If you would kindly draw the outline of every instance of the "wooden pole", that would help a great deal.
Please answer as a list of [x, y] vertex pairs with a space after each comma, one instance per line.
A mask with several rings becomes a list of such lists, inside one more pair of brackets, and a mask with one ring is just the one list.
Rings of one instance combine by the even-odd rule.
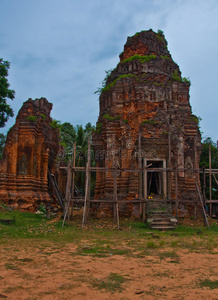
[[175, 171], [175, 189], [176, 203], [175, 202], [176, 208], [176, 217], [178, 220], [178, 166], [176, 166]]
[[66, 220], [67, 215], [68, 215], [70, 203], [71, 195], [71, 184], [72, 174], [71, 161], [68, 162], [67, 173], [67, 178], [66, 193], [65, 202], [64, 217], [62, 227], [62, 229]]
[[[170, 201], [171, 205], [172, 208], [172, 190], [171, 192], [172, 185], [171, 170], [168, 173], [168, 197]], [[171, 135], [169, 132], [168, 137], [168, 167], [170, 170], [172, 166], [171, 161]]]
[[205, 222], [209, 230], [210, 228], [209, 223], [207, 218], [204, 206], [201, 195], [200, 190], [197, 179], [195, 176], [195, 181], [197, 190], [198, 192], [199, 198], [201, 202], [202, 208], [204, 215]]
[[206, 196], [206, 178], [205, 165], [203, 168], [203, 198], [205, 204]]
[[[197, 169], [198, 165], [197, 161], [198, 163], [197, 156], [197, 151], [196, 138], [194, 140], [194, 157], [195, 167], [193, 168]], [[198, 174], [196, 170], [197, 179], [200, 180], [199, 171]]]
[[[211, 143], [209, 143], [209, 194], [210, 200], [211, 202], [212, 198], [212, 183], [211, 168]], [[210, 202], [210, 218], [212, 215], [212, 203]]]
[[87, 217], [88, 217], [90, 209], [90, 197], [91, 181], [91, 170], [90, 172], [91, 164], [91, 142], [89, 137], [88, 144], [88, 156], [87, 160], [88, 166], [88, 175], [87, 173], [88, 179], [88, 184], [87, 199]]
[[85, 177], [86, 175], [85, 184], [85, 193], [84, 206], [83, 213], [82, 226], [82, 230], [84, 226], [84, 225], [86, 222], [86, 214], [87, 204], [88, 188], [89, 183], [88, 170], [88, 163], [86, 163], [86, 172]]
[[[74, 205], [73, 200], [74, 196], [75, 184], [75, 171], [73, 171], [72, 178], [72, 200], [71, 215], [71, 219], [73, 216], [73, 203]], [[75, 168], [76, 151], [76, 142], [74, 142], [73, 149], [73, 167]]]
[[114, 224], [118, 223], [117, 224], [118, 229], [119, 231], [119, 209], [118, 205], [117, 188], [117, 166], [114, 171], [114, 184], [113, 188], [114, 200], [114, 205], [113, 212], [114, 220]]
[[117, 202], [117, 168], [115, 168], [113, 172], [113, 195], [114, 201], [113, 212], [114, 224], [116, 224], [117, 216], [117, 206], [116, 208]]
[[82, 230], [83, 228], [85, 223], [86, 223], [88, 215], [89, 215], [90, 205], [90, 169], [91, 157], [91, 153], [90, 138], [88, 141], [88, 156], [86, 166], [86, 170], [85, 177], [86, 175], [85, 186], [85, 192], [84, 209], [83, 213]]
[[[139, 200], [141, 201], [142, 199], [142, 173], [141, 168], [142, 170], [142, 165], [141, 148], [141, 131], [139, 131], [138, 149], [138, 167], [140, 171], [139, 172], [138, 178], [139, 192]], [[140, 216], [141, 216], [143, 211], [143, 207], [142, 202], [140, 202]]]

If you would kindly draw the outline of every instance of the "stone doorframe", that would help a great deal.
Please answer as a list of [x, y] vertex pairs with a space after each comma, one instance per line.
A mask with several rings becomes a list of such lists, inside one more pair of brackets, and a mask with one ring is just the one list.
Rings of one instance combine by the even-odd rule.
[[[150, 159], [146, 158], [143, 158], [143, 165], [144, 167], [147, 166], [147, 162], [154, 161], [154, 162], [158, 161], [163, 162], [163, 167], [165, 170], [166, 166], [166, 159], [154, 158]], [[148, 176], [147, 175], [147, 170], [145, 170], [143, 175], [144, 179], [143, 186], [144, 184], [144, 195], [143, 195], [146, 200], [148, 196], [148, 191], [147, 180]], [[164, 171], [162, 172], [163, 176], [163, 194], [165, 198], [167, 195], [167, 176], [166, 171]]]

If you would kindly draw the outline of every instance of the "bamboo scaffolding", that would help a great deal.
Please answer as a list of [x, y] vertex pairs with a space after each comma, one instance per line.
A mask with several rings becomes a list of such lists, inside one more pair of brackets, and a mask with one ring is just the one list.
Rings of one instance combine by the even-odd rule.
[[[113, 205], [114, 221], [117, 225], [119, 230], [119, 204], [126, 203], [139, 203], [140, 207], [140, 215], [143, 214], [143, 221], [145, 221], [146, 215], [146, 203], [151, 202], [162, 202], [164, 201], [175, 205], [176, 213], [176, 217], [178, 220], [178, 211], [179, 203], [188, 203], [194, 205], [194, 213], [196, 219], [197, 211], [197, 199], [193, 200], [179, 199], [178, 194], [178, 187], [179, 173], [189, 171], [190, 173], [190, 168], [179, 168], [178, 166], [172, 167], [171, 160], [171, 136], [168, 137], [169, 155], [168, 167], [162, 168], [151, 168], [152, 164], [142, 166], [141, 147], [141, 136], [139, 133], [139, 143], [138, 168], [121, 168], [115, 165], [111, 168], [101, 167], [91, 167], [91, 160], [90, 139], [88, 143], [88, 153], [87, 162], [85, 167], [75, 167], [76, 147], [76, 143], [74, 143], [72, 154], [72, 158], [69, 162], [67, 167], [61, 167], [59, 168], [67, 170], [67, 177], [66, 194], [64, 216], [62, 227], [62, 229], [68, 215], [69, 220], [70, 205], [72, 206], [71, 215], [73, 217], [73, 206], [75, 202], [82, 202], [84, 205], [83, 211], [82, 226], [83, 229], [87, 220], [90, 208], [90, 203], [107, 203]], [[218, 182], [214, 174], [218, 174], [218, 169], [211, 169], [211, 150], [209, 147], [209, 169], [203, 168], [204, 169], [197, 168], [196, 143], [195, 145], [195, 161], [194, 166], [191, 170], [195, 175], [196, 188], [201, 202], [203, 211], [205, 216], [204, 204], [210, 204], [210, 217], [212, 214], [212, 203], [218, 203], [218, 200], [212, 200], [212, 186], [211, 177], [214, 176], [216, 183]], [[167, 172], [169, 180], [168, 183], [168, 199], [149, 199], [142, 196], [142, 172], [146, 171], [147, 173], [158, 172], [162, 173]], [[112, 172], [114, 178], [113, 181], [113, 199], [94, 199], [90, 198], [90, 192], [91, 172]], [[118, 172], [139, 172], [138, 195], [138, 199], [126, 200], [128, 199], [118, 199], [118, 183], [117, 176]], [[75, 181], [75, 172], [85, 172], [85, 198], [80, 198], [74, 197]], [[206, 174], [209, 174], [210, 182], [210, 199], [206, 199], [205, 191], [206, 189]], [[200, 188], [198, 184], [200, 172], [204, 175], [203, 199], [201, 195]], [[173, 171], [174, 175], [175, 181], [175, 199], [172, 199], [171, 195], [172, 183], [171, 175]]]

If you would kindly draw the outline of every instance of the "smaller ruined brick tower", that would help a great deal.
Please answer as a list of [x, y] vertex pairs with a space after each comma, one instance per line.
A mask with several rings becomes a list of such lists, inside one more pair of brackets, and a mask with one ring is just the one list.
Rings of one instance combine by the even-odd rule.
[[51, 199], [48, 193], [48, 168], [52, 168], [59, 148], [58, 133], [56, 129], [52, 127], [52, 120], [50, 116], [50, 112], [53, 106], [44, 98], [34, 100], [30, 99], [24, 103], [17, 116], [15, 125], [10, 129], [8, 133], [4, 150], [3, 157], [0, 161], [0, 199], [6, 203], [15, 207], [27, 210], [35, 210], [40, 202], [49, 203]]
[[[141, 166], [152, 165], [152, 168], [180, 168], [178, 175], [178, 200], [184, 200], [186, 208], [180, 201], [180, 212], [188, 212], [188, 201], [197, 200], [197, 195], [193, 168], [198, 168], [199, 164], [201, 145], [201, 139], [197, 123], [198, 119], [192, 113], [189, 98], [190, 81], [186, 78], [182, 78], [179, 67], [173, 60], [167, 48], [167, 42], [162, 32], [156, 33], [150, 29], [136, 34], [128, 38], [123, 51], [120, 55], [120, 61], [116, 67], [106, 78], [106, 85], [101, 89], [100, 100], [100, 111], [96, 131], [93, 136], [93, 145], [98, 166], [111, 168], [115, 166], [122, 168], [133, 169], [138, 167], [138, 158], [141, 157]], [[143, 176], [143, 198], [147, 199], [151, 194], [154, 198], [169, 199], [176, 199], [175, 191], [176, 181], [174, 172], [155, 172], [151, 173], [144, 171]], [[120, 172], [117, 180], [118, 188], [118, 199], [138, 199], [139, 187], [138, 189], [139, 176], [138, 172]], [[113, 195], [113, 174], [109, 172], [98, 172], [96, 178], [95, 197], [101, 199], [111, 199]], [[121, 212], [128, 215], [137, 214], [139, 205], [127, 205], [123, 204], [118, 206]], [[140, 156], [139, 153], [139, 134], [141, 135], [140, 144]], [[104, 216], [104, 210], [100, 213]]]

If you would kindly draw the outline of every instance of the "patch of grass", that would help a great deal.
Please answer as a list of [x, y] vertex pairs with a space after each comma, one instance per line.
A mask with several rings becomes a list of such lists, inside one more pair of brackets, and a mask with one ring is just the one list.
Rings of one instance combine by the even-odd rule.
[[218, 287], [218, 280], [203, 279], [205, 280], [200, 280], [199, 285], [201, 288], [206, 287], [210, 288], [211, 289], [217, 289]]
[[143, 63], [147, 61], [148, 62], [157, 58], [157, 56], [155, 55], [136, 55], [132, 56], [122, 61], [121, 63], [132, 62], [130, 61], [138, 60], [142, 63]]
[[90, 256], [99, 257], [107, 257], [111, 255], [124, 255], [129, 253], [129, 251], [128, 249], [118, 248], [110, 248], [112, 247], [108, 244], [106, 245], [94, 245], [88, 246], [86, 245], [77, 249], [77, 254], [85, 256], [90, 255]]
[[170, 243], [171, 247], [176, 247], [177, 246], [179, 242], [177, 241], [171, 241]]
[[170, 56], [164, 55], [165, 56], [161, 55], [160, 56], [161, 58], [165, 60], [166, 59], [170, 59]]
[[158, 255], [161, 260], [164, 259], [169, 258], [173, 259], [177, 259], [179, 258], [178, 254], [174, 251], [166, 251], [164, 252], [159, 252]]
[[54, 129], [58, 129], [59, 131], [61, 124], [60, 126], [60, 121], [58, 121], [56, 120], [54, 118], [50, 124], [50, 126]]
[[14, 264], [10, 263], [6, 263], [5, 266], [6, 269], [11, 270], [18, 270], [18, 267]]
[[156, 121], [152, 120], [145, 119], [147, 120], [142, 121], [141, 125], [144, 126], [142, 125], [148, 124], [155, 125], [158, 123]]
[[104, 114], [102, 118], [103, 119], [111, 121], [115, 120], [115, 117], [113, 117], [108, 114]]
[[101, 133], [102, 129], [102, 125], [104, 124], [101, 123], [97, 123], [96, 128], [94, 131], [97, 133]]
[[147, 242], [147, 248], [157, 248], [157, 245], [153, 242], [149, 242], [151, 241]]
[[80, 286], [79, 282], [78, 284], [74, 283], [63, 283], [65, 284], [61, 284], [59, 287], [60, 290], [71, 290]]
[[31, 122], [37, 122], [37, 117], [32, 115], [29, 116], [25, 118], [27, 119], [27, 120]]
[[131, 77], [137, 78], [137, 76], [133, 74], [125, 74], [121, 75], [112, 82], [113, 83], [108, 84], [101, 89], [100, 92], [104, 92], [107, 91], [116, 84], [116, 82], [120, 79]]
[[102, 289], [106, 291], [111, 293], [118, 292], [122, 292], [124, 288], [123, 285], [123, 284], [126, 280], [127, 279], [123, 276], [116, 273], [110, 273], [108, 277], [101, 279], [93, 279], [92, 284], [93, 287], [98, 289], [100, 290]]
[[23, 286], [21, 285], [17, 285], [19, 286], [12, 286], [8, 287], [2, 291], [5, 293], [11, 293], [20, 289], [23, 289]]

